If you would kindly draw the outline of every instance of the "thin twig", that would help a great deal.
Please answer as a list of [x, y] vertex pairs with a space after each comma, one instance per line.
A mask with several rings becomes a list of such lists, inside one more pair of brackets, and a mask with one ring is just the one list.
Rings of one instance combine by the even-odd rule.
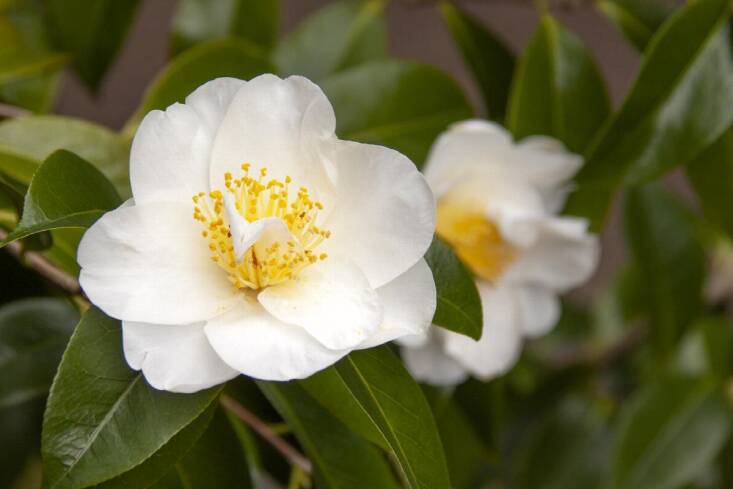
[[[22, 263], [33, 269], [48, 280], [60, 287], [72, 295], [77, 295], [81, 294], [81, 289], [78, 280], [73, 276], [60, 269], [39, 253], [31, 251], [24, 250], [22, 245], [18, 240], [7, 245], [5, 249]], [[6, 239], [8, 235], [6, 231], [0, 229], [0, 241]]]
[[286, 458], [291, 464], [297, 466], [308, 474], [312, 473], [312, 462], [286, 441], [271, 430], [267, 424], [239, 403], [227, 395], [221, 395], [219, 401], [222, 406], [240, 419], [249, 426]]
[[20, 117], [24, 116], [31, 115], [31, 112], [23, 108], [8, 104], [0, 103], [0, 117], [5, 117], [9, 118]]

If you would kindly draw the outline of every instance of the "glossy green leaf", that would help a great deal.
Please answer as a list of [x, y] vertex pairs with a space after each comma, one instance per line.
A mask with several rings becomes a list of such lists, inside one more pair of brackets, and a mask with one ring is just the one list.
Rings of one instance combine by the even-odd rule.
[[307, 393], [302, 387], [295, 383], [258, 382], [259, 386], [294, 432], [315, 467], [315, 475], [317, 487], [327, 489], [369, 489], [374, 488], [387, 489], [399, 487], [385, 458], [367, 441], [360, 438], [335, 418], [312, 398]]
[[218, 488], [247, 489], [252, 487], [249, 474], [242, 450], [224, 412], [213, 404], [206, 412], [176, 435], [162, 448], [146, 461], [128, 473], [99, 485], [94, 489], [143, 489], [147, 487], [167, 487], [185, 489], [201, 489]]
[[643, 187], [633, 189], [628, 193], [624, 209], [627, 240], [639, 271], [645, 297], [645, 306], [651, 319], [652, 337], [661, 350], [670, 351], [676, 340], [699, 312], [701, 307], [701, 293], [706, 263], [703, 249], [697, 238], [693, 219], [689, 211], [669, 193], [656, 184], [649, 184]]
[[[178, 464], [183, 463], [183, 457], [192, 450], [193, 446], [198, 444], [209, 427], [217, 407], [213, 404], [187, 426], [177, 433], [164, 445], [142, 463], [131, 470], [119, 476], [94, 486], [94, 489], [126, 489], [130, 488], [141, 489], [155, 485], [168, 471], [175, 471]], [[233, 486], [214, 486], [218, 487], [235, 487]], [[212, 461], [208, 457], [206, 461]]]
[[26, 195], [21, 220], [13, 232], [4, 240], [0, 242], [0, 246], [29, 235], [57, 228], [88, 227], [106, 212], [119, 206], [122, 202], [113, 185], [94, 166], [68, 151], [60, 150], [48, 157], [35, 173]]
[[97, 0], [93, 2], [82, 0], [47, 0], [45, 4], [47, 19], [53, 42], [58, 49], [72, 54], [75, 71], [93, 90], [97, 89], [104, 75], [113, 62], [123, 43], [139, 4], [139, 0]]
[[225, 414], [221, 409], [217, 409], [213, 419], [204, 434], [187, 454], [176, 465], [174, 469], [183, 489], [198, 489], [221, 488], [244, 489], [251, 488], [252, 484], [244, 453], [235, 433]]
[[423, 390], [431, 406], [440, 434], [446, 457], [453, 489], [474, 489], [481, 486], [482, 475], [489, 463], [489, 454], [478, 434], [458, 405], [449, 393], [435, 387], [423, 386]]
[[124, 133], [130, 137], [144, 115], [154, 109], [164, 109], [176, 102], [183, 102], [188, 95], [204, 83], [218, 77], [233, 77], [243, 79], [249, 79], [262, 73], [272, 72], [273, 69], [263, 53], [248, 42], [237, 39], [224, 39], [201, 44], [184, 52], [172, 60], [156, 78], [144, 95], [143, 102], [125, 128]]
[[448, 245], [440, 239], [436, 237], [424, 257], [432, 271], [437, 293], [437, 308], [433, 319], [433, 323], [455, 332], [463, 334], [477, 340], [481, 338], [483, 326], [483, 318], [481, 300], [472, 273], [459, 259]]
[[618, 441], [615, 448], [609, 488], [614, 489], [673, 489], [682, 487], [691, 482], [712, 462], [724, 444], [731, 429], [731, 412], [720, 392], [708, 383], [696, 378], [669, 380], [647, 387], [623, 408], [618, 429]]
[[582, 152], [609, 114], [609, 102], [604, 83], [596, 66], [589, 53], [580, 40], [549, 15], [545, 15], [519, 62], [511, 91], [507, 120], [507, 125], [517, 139], [533, 135], [553, 136], [562, 141], [571, 151]]
[[465, 62], [471, 70], [481, 92], [486, 113], [493, 119], [502, 121], [505, 115], [515, 63], [513, 55], [502, 41], [482, 25], [480, 21], [450, 2], [441, 2], [440, 9], [443, 18], [460, 50]]
[[[411, 489], [421, 488], [426, 489], [450, 488], [447, 466], [436, 424], [426, 400], [419, 386], [412, 378], [395, 354], [387, 346], [372, 349], [355, 351], [332, 367], [342, 380], [343, 386], [350, 393], [384, 438], [404, 476], [407, 487]], [[310, 394], [328, 407], [333, 401], [314, 389], [309, 389]], [[351, 428], [350, 420], [342, 416], [341, 421]], [[356, 420], [361, 423], [362, 418]]]
[[607, 442], [604, 431], [603, 421], [582, 399], [572, 399], [562, 403], [556, 408], [546, 414], [530, 427], [521, 443], [515, 466], [515, 480], [512, 486], [518, 489], [591, 489], [600, 487], [600, 482], [604, 479], [608, 456], [607, 451]]
[[615, 191], [622, 185], [636, 184], [653, 179], [676, 165], [690, 160], [720, 137], [733, 121], [733, 75], [733, 63], [727, 22], [731, 0], [701, 0], [688, 4], [671, 17], [659, 30], [650, 43], [632, 89], [619, 110], [605, 126], [586, 153], [586, 163], [577, 177], [579, 188], [570, 198], [567, 209], [569, 213], [589, 218], [594, 229], [600, 229]]
[[312, 397], [320, 402], [328, 409], [331, 414], [348, 426], [353, 431], [362, 437], [383, 448], [388, 449], [389, 447], [384, 437], [360, 403], [351, 393], [342, 377], [335, 368], [328, 368], [298, 382]]
[[179, 3], [177, 12], [173, 20], [172, 47], [174, 53], [178, 53], [199, 43], [226, 37], [239, 37], [268, 51], [274, 45], [278, 35], [280, 5], [279, 0], [218, 0], [214, 2], [207, 0], [183, 0]]
[[730, 197], [733, 193], [733, 129], [729, 129], [713, 144], [704, 151], [693, 161], [686, 165], [687, 177], [693, 188], [701, 205], [703, 213], [708, 220], [727, 233], [729, 237], [733, 239], [733, 208], [730, 204]]
[[103, 127], [82, 120], [65, 117], [50, 116], [34, 116], [12, 119], [0, 122], [0, 171], [22, 183], [28, 184], [39, 165], [56, 150], [63, 149], [73, 152], [99, 169], [115, 186], [124, 199], [130, 195], [128, 171], [128, 145], [115, 133]]
[[470, 117], [472, 112], [464, 94], [456, 82], [437, 69], [420, 63], [390, 60], [370, 63], [333, 76], [325, 80], [321, 85], [334, 107], [337, 121], [337, 131], [340, 138], [384, 145], [395, 149], [410, 157], [418, 166], [422, 165], [435, 138], [452, 123]]
[[16, 405], [31, 399], [45, 395], [48, 391], [68, 340], [78, 320], [78, 314], [71, 305], [62, 300], [46, 298], [20, 300], [0, 307], [0, 395], [0, 408]]
[[50, 489], [79, 489], [101, 483], [118, 476], [138, 466], [154, 454], [178, 433], [201, 415], [217, 396], [222, 388], [213, 388], [193, 394], [178, 394], [152, 389], [145, 381], [140, 372], [131, 371], [122, 354], [120, 324], [93, 307], [84, 314], [68, 346], [51, 389], [43, 424], [42, 449], [45, 485]]
[[386, 57], [386, 26], [381, 14], [385, 2], [381, 0], [341, 0], [330, 4], [304, 20], [296, 29], [281, 41], [274, 53], [274, 61], [280, 74], [285, 75], [297, 74], [305, 76], [312, 80], [319, 81], [332, 74], [366, 62]]
[[595, 5], [599, 10], [604, 13], [623, 35], [638, 51], [643, 52], [656, 31], [664, 22], [669, 14], [669, 8], [653, 0], [602, 0]]

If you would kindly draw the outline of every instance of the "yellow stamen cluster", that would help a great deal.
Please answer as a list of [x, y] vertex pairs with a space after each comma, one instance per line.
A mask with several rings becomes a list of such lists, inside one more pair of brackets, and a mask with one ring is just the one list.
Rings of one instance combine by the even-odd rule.
[[224, 175], [225, 189], [233, 198], [237, 212], [249, 223], [270, 216], [280, 218], [292, 233], [289, 239], [261, 245], [257, 243], [249, 248], [239, 262], [235, 256], [230, 227], [225, 209], [223, 191], [215, 190], [207, 194], [203, 192], [193, 195], [194, 209], [193, 217], [205, 225], [202, 235], [207, 241], [212, 254], [211, 259], [226, 271], [231, 282], [237, 288], [258, 289], [283, 282], [293, 277], [301, 270], [311, 264], [328, 257], [325, 253], [317, 254], [315, 250], [331, 233], [315, 225], [317, 214], [323, 207], [322, 203], [311, 200], [308, 188], [302, 187], [296, 192], [290, 191], [291, 177], [285, 177], [284, 181], [273, 179], [266, 181], [267, 169], [260, 169], [257, 179], [249, 175], [250, 166], [247, 162], [241, 166], [244, 176], [235, 180], [229, 171]]
[[483, 212], [466, 202], [454, 202], [449, 200], [438, 204], [436, 219], [436, 230], [439, 235], [452, 245], [457, 254], [472, 270], [476, 275], [488, 281], [495, 282], [516, 258], [517, 252], [515, 248], [504, 240], [495, 223], [488, 219]]

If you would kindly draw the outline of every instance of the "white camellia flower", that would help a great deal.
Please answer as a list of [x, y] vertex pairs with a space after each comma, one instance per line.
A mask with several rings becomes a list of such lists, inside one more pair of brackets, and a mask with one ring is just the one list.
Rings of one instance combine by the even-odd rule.
[[460, 382], [470, 374], [485, 379], [500, 375], [512, 367], [518, 358], [524, 337], [536, 337], [546, 333], [556, 324], [560, 313], [558, 295], [586, 280], [596, 268], [599, 252], [598, 240], [587, 232], [587, 222], [581, 219], [556, 216], [569, 190], [568, 181], [582, 164], [581, 158], [566, 151], [560, 143], [548, 137], [531, 137], [515, 144], [507, 131], [494, 123], [472, 120], [456, 124], [438, 138], [430, 154], [424, 173], [437, 198], [437, 233], [452, 246], [459, 257], [475, 274], [483, 308], [484, 324], [483, 334], [480, 341], [437, 327], [422, 335], [402, 339], [404, 360], [417, 379], [436, 384], [452, 384]]
[[86, 232], [78, 250], [82, 286], [91, 301], [109, 315], [122, 321], [125, 357], [132, 368], [141, 370], [152, 387], [190, 393], [225, 381], [241, 373], [260, 379], [283, 380], [306, 377], [336, 362], [352, 350], [373, 347], [407, 334], [423, 333], [430, 324], [436, 301], [435, 284], [423, 256], [433, 237], [436, 205], [428, 184], [408, 158], [384, 147], [339, 140], [335, 135], [335, 116], [331, 105], [319, 87], [304, 78], [263, 75], [248, 81], [221, 77], [205, 84], [188, 96], [184, 104], [174, 104], [164, 111], [153, 111], [144, 118], [132, 144], [130, 170], [133, 199], [105, 215]]

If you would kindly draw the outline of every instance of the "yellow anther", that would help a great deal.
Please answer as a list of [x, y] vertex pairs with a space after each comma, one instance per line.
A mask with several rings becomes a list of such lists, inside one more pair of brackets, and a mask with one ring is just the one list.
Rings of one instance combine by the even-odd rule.
[[291, 279], [302, 269], [327, 257], [325, 253], [318, 254], [314, 251], [330, 233], [315, 226], [318, 211], [325, 207], [319, 202], [311, 200], [308, 189], [302, 186], [292, 198], [287, 189], [293, 178], [286, 176], [283, 181], [271, 178], [265, 185], [262, 179], [267, 173], [266, 167], [259, 170], [260, 178], [256, 180], [248, 176], [250, 164], [244, 163], [240, 166], [245, 175], [237, 180], [229, 171], [224, 174], [225, 191], [233, 198], [235, 210], [247, 221], [251, 222], [268, 217], [276, 217], [282, 220], [290, 231], [291, 239], [276, 241], [265, 248], [251, 246], [240, 261], [235, 257], [230, 228], [224, 204], [224, 193], [220, 190], [213, 190], [207, 194], [201, 191], [192, 197], [194, 204], [194, 219], [203, 223], [205, 227], [201, 234], [205, 238], [212, 254], [211, 259], [226, 271], [230, 283], [237, 288], [259, 289]]

